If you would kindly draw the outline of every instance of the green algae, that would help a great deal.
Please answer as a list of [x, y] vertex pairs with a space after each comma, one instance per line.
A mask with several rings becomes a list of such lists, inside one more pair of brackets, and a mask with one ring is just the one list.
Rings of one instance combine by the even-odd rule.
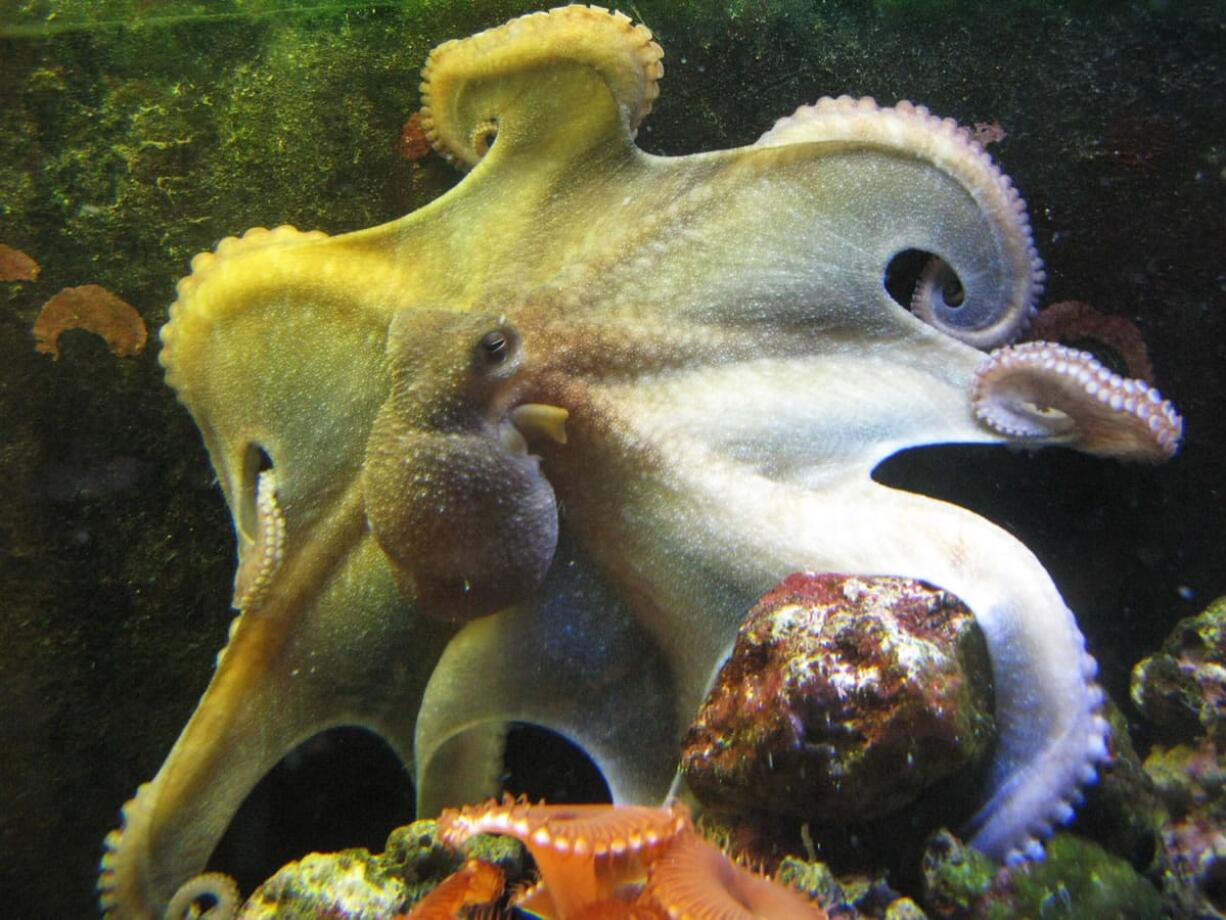
[[444, 846], [437, 838], [435, 820], [419, 820], [394, 830], [388, 837], [383, 854], [372, 854], [366, 849], [354, 848], [335, 853], [315, 853], [282, 867], [255, 891], [243, 916], [299, 920], [324, 916], [343, 916], [358, 919], [387, 917], [394, 911], [407, 910], [463, 865], [466, 859], [475, 858], [497, 865], [508, 879], [517, 880], [524, 874], [525, 852], [521, 844], [512, 838], [483, 835], [476, 836], [459, 851]]
[[459, 869], [466, 859], [479, 859], [497, 866], [508, 880], [518, 880], [525, 874], [526, 852], [522, 844], [514, 838], [498, 835], [477, 835], [465, 844], [461, 852], [446, 847], [437, 840], [436, 822], [432, 820], [419, 820], [393, 831], [387, 841], [385, 852], [379, 857], [377, 873], [382, 876], [394, 876], [404, 884], [407, 895], [407, 904], [415, 904], [451, 873]]
[[781, 861], [776, 874], [778, 880], [802, 892], [811, 899], [823, 905], [842, 903], [845, 899], [845, 893], [838, 880], [824, 862], [808, 861], [789, 856]]
[[986, 915], [991, 920], [1004, 920], [1032, 916], [1078, 920], [1082, 918], [1118, 918], [1122, 920], [1152, 920], [1164, 916], [1164, 905], [1157, 891], [1122, 859], [1110, 855], [1101, 846], [1066, 834], [1059, 834], [1047, 844], [1047, 859], [1010, 874], [1012, 890], [1009, 904], [990, 908]]
[[1036, 917], [1066, 920], [1092, 920], [1105, 917], [1114, 920], [1153, 920], [1165, 916], [1165, 906], [1157, 890], [1126, 862], [1095, 843], [1062, 832], [1048, 841], [1046, 859], [1002, 871], [990, 860], [946, 834], [936, 835], [925, 856], [925, 905], [938, 916], [990, 920], [1020, 920]]

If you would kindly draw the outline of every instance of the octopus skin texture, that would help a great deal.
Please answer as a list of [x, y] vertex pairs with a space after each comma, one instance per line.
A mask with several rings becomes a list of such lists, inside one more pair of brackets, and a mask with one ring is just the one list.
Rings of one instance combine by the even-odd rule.
[[[397, 313], [388, 336], [388, 359], [393, 382], [390, 396], [376, 417], [367, 445], [363, 486], [366, 514], [382, 550], [399, 573], [403, 591], [425, 609], [445, 618], [470, 618], [493, 613], [531, 595], [547, 571], [555, 550], [558, 532], [556, 499], [520, 429], [536, 417], [564, 425], [565, 411], [555, 408], [513, 403], [522, 357], [522, 340], [503, 319], [423, 310]], [[564, 427], [554, 427], [553, 436], [564, 443]]]
[[[116, 917], [156, 917], [199, 872], [248, 792], [289, 750], [328, 727], [359, 724], [379, 734], [414, 772], [421, 816], [495, 792], [506, 725], [515, 720], [544, 726], [576, 742], [599, 766], [617, 803], [659, 804], [674, 783], [679, 741], [749, 607], [784, 575], [801, 570], [917, 577], [958, 595], [974, 612], [992, 656], [1000, 744], [969, 833], [976, 847], [1004, 861], [1036, 853], [1053, 822], [1064, 820], [1106, 749], [1094, 664], [1072, 614], [1036, 557], [1000, 528], [957, 506], [873, 483], [872, 468], [902, 448], [940, 443], [1062, 444], [1107, 456], [1157, 461], [1175, 452], [1181, 420], [1147, 385], [1112, 376], [1082, 353], [1037, 342], [1011, 348], [1033, 311], [1044, 276], [1019, 194], [963, 129], [906, 102], [887, 109], [868, 99], [825, 99], [781, 120], [750, 147], [674, 157], [648, 155], [633, 140], [657, 93], [663, 53], [645, 26], [596, 8], [564, 7], [437, 47], [424, 66], [422, 126], [433, 147], [468, 173], [455, 188], [401, 220], [344, 235], [259, 227], [194, 258], [161, 336], [167, 380], [198, 424], [234, 519], [238, 548], [234, 622], [209, 687], [160, 770], [123, 809], [123, 826], [108, 836], [99, 885], [103, 909]], [[882, 282], [892, 258], [906, 249], [931, 253], [940, 263], [921, 277], [914, 312], [893, 301]], [[481, 364], [502, 347], [506, 363]]]

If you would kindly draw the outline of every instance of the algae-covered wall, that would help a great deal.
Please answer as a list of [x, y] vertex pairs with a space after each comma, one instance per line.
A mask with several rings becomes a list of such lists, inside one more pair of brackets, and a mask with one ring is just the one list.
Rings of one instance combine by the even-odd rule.
[[[417, 73], [430, 47], [535, 8], [522, 2], [248, 2], [0, 0], [0, 243], [32, 256], [42, 268], [36, 280], [0, 282], [0, 832], [3, 912], [16, 916], [87, 916], [101, 840], [136, 784], [152, 776], [206, 684], [228, 623], [233, 537], [198, 434], [161, 379], [155, 333], [192, 255], [249, 226], [287, 223], [336, 233], [388, 220], [431, 199], [458, 177], [438, 156], [409, 161], [398, 150], [402, 125], [419, 104]], [[1129, 666], [1223, 586], [1222, 444], [1226, 443], [1226, 303], [1221, 242], [1226, 225], [1226, 17], [1217, 3], [800, 2], [639, 0], [623, 10], [651, 26], [666, 53], [662, 95], [638, 139], [648, 151], [671, 154], [747, 143], [801, 103], [840, 93], [913, 100], [997, 137], [989, 148], [1025, 195], [1049, 274], [1047, 302], [1074, 298], [1133, 321], [1145, 337], [1160, 386], [1186, 416], [1183, 455], [1163, 468], [1125, 467], [1056, 451], [1037, 456], [944, 447], [889, 461], [880, 476], [968, 504], [1021, 535], [1053, 572], [1103, 664], [1107, 686], [1122, 701]], [[63, 336], [59, 360], [35, 351], [31, 328], [42, 304], [64, 287], [99, 284], [136, 307], [152, 335], [138, 357], [114, 357], [101, 339], [76, 330]]]

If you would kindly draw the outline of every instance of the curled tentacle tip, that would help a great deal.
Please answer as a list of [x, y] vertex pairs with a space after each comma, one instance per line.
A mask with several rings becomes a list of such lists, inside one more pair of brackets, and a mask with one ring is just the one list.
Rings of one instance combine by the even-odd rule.
[[244, 534], [241, 543], [240, 563], [235, 574], [232, 607], [243, 612], [257, 609], [266, 597], [283, 560], [286, 529], [286, 524], [277, 499], [275, 472], [270, 469], [259, 472], [254, 491], [251, 516], [255, 518], [254, 534]]
[[178, 920], [182, 918], [197, 918], [201, 920], [233, 920], [240, 905], [240, 894], [236, 883], [230, 876], [216, 872], [208, 872], [194, 876], [178, 888], [165, 911], [166, 920]]
[[[910, 310], [926, 323], [974, 347], [984, 350], [1016, 341], [1025, 331], [1036, 314], [1036, 302], [1041, 292], [1045, 276], [1041, 263], [1026, 235], [1027, 245], [1031, 246], [1030, 269], [1024, 292], [1014, 299], [994, 304], [967, 304], [967, 295], [956, 272], [943, 258], [935, 257], [930, 259], [918, 277], [910, 302]], [[1029, 233], [1023, 205], [1017, 217], [1019, 236]]]
[[1057, 442], [1094, 454], [1146, 462], [1162, 462], [1175, 454], [1182, 436], [1182, 419], [1158, 391], [1144, 382], [1113, 374], [1090, 354], [1050, 342], [1030, 342], [994, 350], [978, 368], [972, 392], [972, 408], [980, 421], [997, 433], [1020, 443]]

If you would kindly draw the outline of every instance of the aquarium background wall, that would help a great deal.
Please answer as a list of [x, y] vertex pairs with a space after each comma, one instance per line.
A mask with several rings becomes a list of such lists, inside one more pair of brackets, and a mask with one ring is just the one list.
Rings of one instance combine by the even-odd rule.
[[[249, 227], [287, 224], [335, 233], [379, 224], [423, 205], [460, 177], [441, 157], [416, 151], [402, 129], [419, 106], [418, 74], [428, 50], [537, 7], [523, 2], [74, 1], [0, 0], [0, 243], [38, 263], [0, 286], [0, 843], [0, 915], [90, 916], [101, 841], [137, 784], [152, 777], [206, 685], [229, 622], [234, 548], [227, 514], [196, 428], [162, 380], [156, 333], [192, 256]], [[885, 104], [907, 98], [976, 129], [1025, 197], [1048, 276], [1043, 304], [1075, 299], [1136, 325], [1160, 387], [1185, 416], [1186, 443], [1173, 462], [1155, 467], [1111, 463], [1055, 449], [1034, 453], [950, 446], [895, 456], [876, 473], [880, 481], [955, 500], [1009, 529], [1036, 552], [1077, 614], [1110, 695], [1133, 720], [1138, 745], [1149, 738], [1128, 704], [1128, 673], [1175, 625], [1226, 591], [1226, 234], [1226, 8], [1216, 2], [739, 2], [640, 0], [621, 9], [648, 24], [666, 50], [663, 93], [637, 139], [648, 152], [668, 154], [749, 144], [778, 118], [824, 95], [872, 95]], [[275, 790], [245, 820], [268, 839], [236, 844], [265, 871], [311, 848], [378, 847], [388, 826], [409, 816], [407, 779], [380, 745], [341, 735], [324, 754], [344, 785], [299, 777], [310, 804], [279, 805]], [[58, 338], [58, 357], [35, 348], [39, 310], [62, 289], [96, 285], [134, 307], [149, 336], [140, 353], [121, 356], [103, 336], [72, 328]], [[591, 778], [525, 756], [513, 766], [541, 793], [560, 797]]]

